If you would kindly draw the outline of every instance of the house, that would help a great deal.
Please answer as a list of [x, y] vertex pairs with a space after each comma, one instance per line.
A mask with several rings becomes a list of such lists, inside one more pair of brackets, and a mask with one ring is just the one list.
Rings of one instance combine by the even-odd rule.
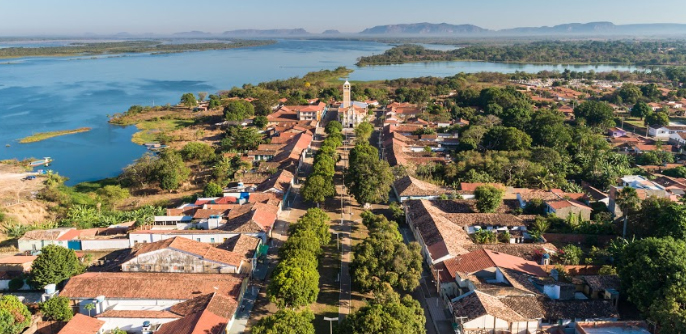
[[[170, 325], [166, 332], [161, 332], [167, 324], [185, 319], [185, 328], [200, 328], [206, 330], [200, 332], [217, 334], [221, 333], [232, 324], [235, 311], [241, 300], [247, 285], [247, 278], [241, 275], [223, 274], [144, 273], [137, 272], [100, 272], [82, 274], [71, 278], [59, 295], [68, 298], [76, 313], [89, 314], [105, 322], [103, 327], [105, 331], [117, 328], [131, 332], [141, 332], [144, 327], [157, 333], [196, 333], [192, 331], [182, 331], [180, 326]], [[223, 310], [221, 316], [206, 319], [208, 309], [215, 312], [219, 309]], [[95, 307], [89, 311], [86, 306], [90, 304]], [[215, 309], [212, 305], [221, 306]]]
[[250, 273], [252, 269], [252, 263], [245, 255], [214, 247], [209, 244], [196, 241], [181, 237], [176, 237], [162, 240], [153, 243], [139, 244], [133, 249], [131, 255], [120, 265], [123, 272], [154, 272], [177, 273]]
[[9, 256], [0, 258], [0, 272], [21, 273], [26, 273], [30, 271], [32, 266], [33, 261], [38, 257], [36, 256]]
[[616, 127], [612, 127], [607, 130], [607, 135], [612, 138], [621, 137], [625, 136], [627, 133], [626, 131], [620, 128]]
[[648, 129], [649, 136], [656, 137], [668, 138], [671, 134], [678, 133], [686, 132], [686, 126], [682, 125], [674, 126], [669, 126], [651, 125]]
[[81, 314], [76, 314], [57, 334], [99, 334], [104, 333], [104, 329], [105, 321], [100, 320]]
[[410, 176], [405, 176], [395, 181], [392, 185], [394, 192], [401, 203], [410, 199], [424, 199], [431, 200], [440, 198], [442, 196], [447, 196], [455, 192], [450, 189], [438, 186], [415, 178]]
[[668, 142], [675, 145], [680, 146], [682, 146], [686, 144], [686, 132], [676, 132], [669, 135], [669, 137]]
[[538, 305], [530, 305], [527, 311], [519, 313], [504, 303], [501, 298], [495, 297], [479, 291], [471, 291], [455, 299], [451, 305], [456, 322], [461, 333], [499, 333], [503, 332], [521, 334], [536, 333], [540, 325], [541, 320], [544, 316], [544, 312], [540, 307], [530, 307]]
[[39, 251], [44, 247], [53, 244], [68, 248], [70, 237], [66, 234], [76, 229], [72, 228], [55, 228], [57, 229], [39, 230], [27, 231], [22, 237], [18, 239], [18, 248], [20, 252], [33, 251], [31, 252]]
[[243, 234], [236, 232], [229, 232], [221, 230], [137, 230], [129, 233], [129, 247], [131, 248], [140, 243], [151, 243], [175, 237], [181, 237], [200, 242], [218, 245], [228, 241], [232, 238], [242, 235], [251, 236], [257, 238], [261, 238], [264, 236], [260, 233], [248, 234]]
[[581, 279], [584, 283], [584, 293], [592, 299], [618, 299], [621, 286], [621, 281], [617, 275], [582, 275], [575, 277]]
[[546, 201], [546, 213], [553, 214], [557, 217], [563, 219], [567, 219], [571, 215], [575, 215], [580, 218], [584, 221], [590, 221], [591, 219], [592, 208], [578, 201], [569, 199], [562, 199], [556, 200]]
[[638, 197], [642, 200], [648, 197], [653, 196], [661, 198], [667, 198], [674, 201], [678, 200], [678, 196], [665, 187], [642, 176], [638, 175], [629, 175], [621, 178], [620, 186], [613, 186], [610, 188], [608, 210], [617, 215], [621, 215], [620, 209], [616, 204], [617, 197], [622, 188], [629, 187], [636, 189]]

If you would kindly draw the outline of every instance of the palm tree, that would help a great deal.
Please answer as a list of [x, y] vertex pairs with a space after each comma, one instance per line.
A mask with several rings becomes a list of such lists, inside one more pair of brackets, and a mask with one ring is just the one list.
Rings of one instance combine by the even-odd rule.
[[635, 189], [630, 187], [624, 187], [619, 193], [616, 200], [618, 204], [623, 211], [624, 218], [623, 229], [623, 238], [626, 238], [626, 232], [627, 228], [628, 216], [629, 211], [638, 209], [640, 202], [638, 195]]

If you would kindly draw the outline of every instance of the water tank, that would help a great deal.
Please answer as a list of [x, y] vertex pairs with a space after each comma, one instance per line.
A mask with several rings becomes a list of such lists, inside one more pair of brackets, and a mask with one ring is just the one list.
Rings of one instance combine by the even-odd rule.
[[144, 321], [143, 323], [143, 327], [150, 327], [151, 323], [150, 321]]
[[51, 294], [55, 293], [56, 289], [56, 285], [54, 284], [49, 284], [44, 287], [44, 289], [46, 294]]
[[104, 302], [105, 300], [105, 296], [103, 295], [99, 295], [101, 296], [98, 296], [94, 299], [99, 303]]

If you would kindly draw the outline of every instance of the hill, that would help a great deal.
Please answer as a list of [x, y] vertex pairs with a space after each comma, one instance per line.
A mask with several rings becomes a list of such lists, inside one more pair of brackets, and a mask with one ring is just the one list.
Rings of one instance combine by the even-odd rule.
[[227, 31], [223, 33], [223, 35], [234, 36], [296, 36], [309, 35], [311, 34], [304, 29], [301, 28], [297, 29], [270, 29], [266, 30], [252, 29], [246, 29]]
[[444, 23], [437, 24], [427, 23], [416, 23], [414, 24], [406, 24], [386, 25], [376, 26], [372, 28], [365, 29], [361, 34], [409, 34], [432, 35], [465, 34], [483, 33], [488, 32], [488, 30], [474, 25], [467, 24], [455, 25]]

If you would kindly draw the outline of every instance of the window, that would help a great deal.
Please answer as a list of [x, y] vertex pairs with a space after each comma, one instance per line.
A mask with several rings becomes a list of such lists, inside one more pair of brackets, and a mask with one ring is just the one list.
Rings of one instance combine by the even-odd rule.
[[215, 243], [215, 238], [211, 238], [211, 243]]
[[200, 238], [196, 238], [196, 241], [201, 242], [201, 239]]

